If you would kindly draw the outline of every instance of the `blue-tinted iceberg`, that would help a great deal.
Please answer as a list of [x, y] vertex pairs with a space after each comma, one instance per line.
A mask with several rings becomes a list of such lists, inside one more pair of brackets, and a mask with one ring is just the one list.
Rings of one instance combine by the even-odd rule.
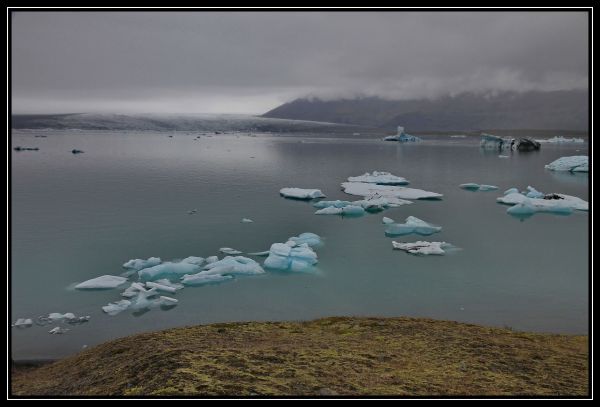
[[406, 219], [404, 224], [395, 223], [387, 224], [385, 228], [385, 232], [386, 236], [398, 236], [412, 234], [416, 234], [428, 236], [441, 231], [441, 227], [430, 224], [422, 220], [412, 216], [406, 217]]
[[460, 184], [460, 188], [471, 191], [488, 191], [497, 190], [498, 188], [497, 186], [482, 184], [470, 183]]
[[110, 289], [115, 288], [125, 283], [128, 279], [123, 277], [110, 275], [104, 275], [99, 277], [85, 281], [76, 285], [75, 289], [85, 290], [87, 289], [91, 290], [104, 289]]
[[422, 141], [422, 139], [416, 136], [409, 135], [404, 132], [404, 127], [400, 126], [398, 126], [396, 135], [388, 136], [384, 137], [383, 141], [388, 141], [409, 142], [415, 142]]
[[404, 185], [409, 184], [409, 181], [402, 177], [396, 176], [388, 172], [373, 171], [372, 173], [366, 173], [360, 176], [353, 177], [349, 177], [348, 180], [350, 182], [358, 182], [371, 183], [385, 185]]
[[293, 242], [289, 241], [286, 243], [275, 243], [271, 246], [269, 257], [265, 260], [264, 265], [266, 268], [284, 271], [302, 272], [311, 270], [317, 262], [317, 255], [308, 244], [304, 243], [300, 244], [296, 244]]
[[287, 242], [292, 242], [297, 245], [306, 244], [311, 247], [317, 247], [322, 245], [322, 240], [320, 236], [314, 233], [309, 232], [305, 232], [296, 237], [297, 236], [290, 237]]
[[363, 196], [365, 199], [384, 198], [396, 205], [401, 205], [411, 203], [405, 199], [439, 199], [444, 196], [438, 193], [426, 191], [418, 189], [404, 187], [400, 186], [372, 184], [359, 182], [345, 182], [341, 184], [341, 186], [344, 192], [351, 195]]
[[147, 267], [151, 267], [157, 265], [161, 263], [161, 259], [157, 257], [151, 257], [145, 260], [143, 259], [133, 259], [123, 264], [124, 268], [137, 271]]
[[412, 243], [407, 243], [391, 241], [394, 249], [403, 250], [409, 253], [417, 255], [445, 255], [447, 251], [451, 249], [456, 249], [452, 245], [445, 242], [437, 242], [419, 241]]
[[223, 275], [251, 275], [262, 274], [265, 272], [258, 263], [252, 259], [241, 256], [236, 256], [234, 257], [228, 256], [223, 259], [213, 263], [206, 265], [204, 269], [200, 274], [210, 275], [214, 275], [218, 274]]
[[545, 165], [545, 168], [550, 170], [557, 171], [582, 172], [589, 172], [589, 168], [588, 163], [589, 159], [588, 156], [566, 156], [558, 159], [549, 164]]
[[319, 189], [313, 189], [291, 188], [281, 188], [280, 193], [283, 197], [289, 198], [307, 200], [326, 197]]
[[180, 277], [186, 274], [194, 274], [200, 270], [200, 266], [195, 264], [184, 262], [165, 262], [165, 263], [155, 266], [143, 269], [138, 271], [139, 278], [143, 281], [152, 281], [163, 278], [167, 278], [167, 279]]

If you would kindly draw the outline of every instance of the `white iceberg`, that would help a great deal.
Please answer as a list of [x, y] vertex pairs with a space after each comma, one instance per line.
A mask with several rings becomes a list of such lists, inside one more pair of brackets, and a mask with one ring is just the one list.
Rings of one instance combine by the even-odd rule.
[[589, 172], [588, 156], [565, 156], [567, 157], [562, 157], [545, 166], [546, 169], [556, 171], [583, 172]]
[[586, 141], [582, 138], [566, 138], [562, 136], [557, 136], [547, 139], [536, 139], [537, 142], [542, 143], [560, 144], [567, 143], [583, 143]]
[[327, 207], [319, 210], [314, 213], [317, 215], [332, 215], [353, 216], [361, 216], [365, 214], [365, 210], [360, 206], [352, 205], [348, 205], [340, 208], [332, 206]]
[[207, 265], [203, 271], [198, 274], [208, 275], [212, 274], [229, 275], [249, 275], [262, 274], [265, 272], [258, 263], [252, 259], [241, 256], [234, 256], [236, 257], [227, 256], [221, 260]]
[[268, 251], [264, 251], [258, 252], [248, 253], [248, 255], [259, 256], [268, 256], [270, 252], [267, 250]]
[[246, 218], [242, 218], [241, 222], [244, 223], [253, 223], [254, 221], [252, 219]]
[[23, 328], [27, 328], [32, 326], [34, 324], [33, 323], [32, 319], [28, 318], [18, 318], [13, 325], [14, 327]]
[[348, 180], [350, 182], [358, 182], [371, 183], [385, 185], [404, 185], [409, 184], [409, 181], [402, 177], [396, 176], [388, 172], [373, 171], [372, 173], [366, 173], [360, 176], [353, 177], [349, 177]]
[[409, 253], [419, 255], [444, 255], [448, 249], [453, 248], [453, 246], [445, 242], [437, 242], [419, 241], [412, 243], [404, 243], [392, 241], [393, 248], [406, 251]]
[[217, 283], [232, 279], [234, 277], [230, 275], [208, 274], [204, 274], [201, 272], [195, 274], [183, 276], [182, 281], [181, 279], [182, 284], [190, 286], [198, 286], [200, 285]]
[[399, 186], [385, 185], [371, 184], [359, 182], [344, 182], [341, 185], [343, 191], [348, 194], [366, 197], [366, 199], [379, 198], [393, 199], [395, 203], [400, 205], [410, 203], [409, 201], [402, 201], [406, 199], [439, 199], [444, 196], [438, 193], [426, 191], [418, 189], [410, 188]]
[[322, 198], [326, 196], [318, 189], [313, 189], [291, 188], [283, 188], [279, 191], [281, 195], [287, 198], [302, 199], [310, 200], [311, 199]]
[[172, 282], [167, 279], [158, 279], [160, 280], [155, 280], [155, 283], [161, 284], [161, 285], [173, 288], [177, 290], [184, 288], [185, 287], [181, 284]]
[[177, 288], [162, 284], [155, 282], [154, 282], [149, 281], [145, 283], [146, 287], [150, 289], [155, 288], [156, 290], [173, 294], [177, 292]]
[[311, 247], [321, 246], [322, 240], [320, 236], [316, 234], [309, 232], [305, 232], [296, 237], [297, 236], [289, 237], [287, 244], [291, 245], [296, 244], [294, 245], [306, 244]]
[[412, 216], [406, 217], [406, 219], [404, 224], [395, 223], [387, 224], [385, 228], [385, 234], [388, 236], [398, 236], [412, 234], [426, 235], [430, 235], [441, 231], [441, 227], [430, 224], [422, 220]]
[[123, 284], [127, 281], [127, 278], [118, 276], [108, 275], [104, 275], [99, 277], [85, 281], [76, 285], [74, 288], [83, 290], [90, 289], [90, 290], [97, 289], [110, 289], [115, 288]]
[[[521, 193], [510, 192], [502, 197], [497, 198], [497, 202], [510, 205], [525, 204], [532, 207], [537, 211], [542, 211], [551, 212], [556, 211], [561, 212], [561, 208], [570, 208], [576, 210], [587, 211], [589, 206], [588, 202], [576, 197], [564, 194], [559, 194], [555, 193], [551, 194], [546, 194], [541, 198], [530, 198]], [[523, 207], [522, 210], [526, 210]]]
[[307, 243], [297, 244], [289, 240], [287, 243], [275, 243], [271, 245], [269, 257], [265, 260], [264, 264], [265, 268], [287, 271], [299, 272], [308, 271], [318, 262], [316, 254]]
[[47, 318], [52, 322], [57, 322], [65, 320], [73, 320], [77, 317], [72, 313], [65, 313], [63, 314], [59, 313], [50, 313]]
[[171, 307], [178, 304], [179, 301], [176, 299], [170, 297], [164, 296], [160, 296], [157, 302], [158, 302], [158, 304], [162, 306], [166, 306]]
[[63, 334], [69, 331], [69, 329], [67, 328], [61, 328], [57, 326], [49, 331], [47, 331], [51, 334]]
[[157, 265], [161, 263], [161, 259], [157, 257], [151, 257], [145, 260], [143, 259], [133, 259], [123, 264], [123, 268], [137, 271], [147, 267], [151, 267]]
[[179, 277], [188, 274], [193, 274], [199, 270], [200, 266], [191, 263], [183, 262], [173, 263], [175, 262], [165, 262], [165, 263], [138, 271], [139, 278], [143, 281], [152, 281], [163, 278], [168, 278]]
[[190, 256], [181, 260], [181, 262], [186, 263], [192, 264], [200, 266], [204, 264], [205, 263], [205, 259], [201, 257], [194, 256]]
[[244, 253], [240, 251], [232, 248], [224, 247], [225, 248], [220, 248], [219, 251], [225, 254], [232, 255], [238, 255]]
[[102, 307], [102, 310], [109, 315], [113, 316], [127, 309], [131, 305], [131, 301], [127, 300], [119, 300], [121, 301], [114, 302]]
[[395, 222], [394, 220], [388, 217], [383, 217], [382, 219], [382, 223], [385, 224], [390, 224]]
[[460, 188], [471, 191], [491, 191], [496, 190], [499, 188], [496, 186], [483, 184], [469, 183], [465, 183], [459, 185]]

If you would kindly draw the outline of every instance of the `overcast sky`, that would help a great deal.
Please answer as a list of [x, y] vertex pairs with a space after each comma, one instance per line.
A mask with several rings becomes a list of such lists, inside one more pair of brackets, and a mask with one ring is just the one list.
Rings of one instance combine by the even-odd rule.
[[14, 113], [46, 113], [67, 112], [262, 113], [296, 97], [307, 96], [331, 97], [369, 95], [400, 99], [430, 97], [467, 91], [540, 90], [587, 88], [588, 62], [587, 14], [571, 12], [454, 12], [450, 13], [386, 12], [291, 13], [273, 12], [222, 13], [214, 12], [123, 12], [111, 13], [89, 12], [21, 12], [12, 15], [12, 97]]

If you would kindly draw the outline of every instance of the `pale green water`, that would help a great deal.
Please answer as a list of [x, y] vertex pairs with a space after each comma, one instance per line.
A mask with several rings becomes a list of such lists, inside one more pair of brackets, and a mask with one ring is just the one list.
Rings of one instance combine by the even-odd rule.
[[[35, 131], [13, 131], [13, 145], [38, 146], [40, 151], [12, 152], [12, 318], [41, 316], [53, 312], [71, 312], [92, 317], [90, 323], [73, 327], [66, 335], [48, 335], [51, 326], [12, 330], [13, 358], [54, 358], [78, 351], [83, 346], [142, 331], [218, 321], [305, 319], [332, 315], [413, 316], [455, 320], [538, 331], [586, 333], [588, 317], [588, 214], [582, 211], [567, 217], [539, 214], [523, 222], [506, 215], [506, 207], [494, 201], [506, 188], [533, 186], [541, 191], [566, 193], [588, 200], [588, 175], [552, 174], [543, 166], [561, 156], [588, 154], [587, 146], [543, 146], [540, 152], [526, 154], [512, 153], [508, 160], [479, 150], [476, 140], [442, 137], [411, 146], [373, 140], [303, 137], [217, 135], [194, 141], [196, 134], [135, 132], [81, 132], [71, 131], [46, 131], [47, 138], [34, 138]], [[301, 232], [314, 232], [324, 237], [325, 245], [318, 249], [318, 274], [269, 273], [218, 285], [185, 289], [176, 294], [180, 305], [167, 312], [156, 309], [137, 317], [128, 312], [112, 317], [102, 313], [101, 306], [119, 299], [119, 290], [80, 292], [68, 289], [71, 284], [104, 274], [121, 274], [121, 264], [130, 259], [157, 256], [163, 259], [216, 255], [219, 247], [231, 247], [244, 251], [260, 251]], [[388, 171], [411, 180], [410, 186], [444, 194], [442, 201], [417, 201], [413, 204], [354, 219], [315, 215], [311, 204], [281, 198], [277, 192], [283, 187], [319, 188], [331, 199], [355, 199], [341, 191], [339, 184], [351, 176], [374, 170]], [[386, 215], [400, 222], [410, 214], [443, 227], [442, 232], [428, 238], [450, 242], [464, 250], [444, 257], [418, 257], [392, 250], [391, 239], [385, 236], [381, 218]], [[500, 186], [500, 191], [472, 193], [457, 187], [466, 181]], [[72, 148], [84, 149], [85, 154], [71, 155]], [[415, 241], [421, 237], [410, 236], [394, 240]], [[255, 220], [250, 224], [239, 223], [243, 216]], [[187, 215], [188, 210], [198, 208], [197, 215]]]

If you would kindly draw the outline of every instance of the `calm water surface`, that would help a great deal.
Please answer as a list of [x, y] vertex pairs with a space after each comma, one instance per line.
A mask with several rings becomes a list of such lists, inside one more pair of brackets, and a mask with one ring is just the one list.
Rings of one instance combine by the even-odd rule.
[[[497, 152], [481, 152], [476, 140], [439, 136], [411, 146], [372, 140], [301, 136], [283, 137], [272, 135], [217, 135], [193, 140], [197, 134], [136, 132], [45, 131], [46, 138], [34, 138], [39, 132], [13, 130], [13, 145], [38, 146], [40, 151], [12, 152], [12, 318], [40, 316], [54, 311], [90, 315], [92, 320], [61, 335], [48, 335], [49, 326], [12, 330], [13, 357], [19, 359], [60, 357], [101, 342], [138, 332], [201, 323], [250, 320], [297, 320], [336, 315], [431, 317], [536, 331], [586, 334], [588, 315], [588, 213], [578, 212], [566, 217], [541, 214], [521, 222], [505, 213], [507, 208], [494, 201], [508, 187], [526, 188], [529, 184], [544, 192], [560, 192], [588, 199], [588, 175], [554, 174], [543, 167], [560, 156], [588, 154], [587, 145], [544, 147], [535, 153], [508, 153], [510, 158], [499, 158]], [[137, 317], [126, 311], [112, 318], [101, 311], [103, 305], [120, 299], [119, 290], [84, 292], [71, 290], [72, 284], [105, 274], [122, 274], [121, 264], [130, 259], [157, 256], [164, 259], [215, 255], [220, 247], [231, 247], [247, 252], [267, 250], [271, 244], [308, 231], [322, 235], [326, 244], [318, 250], [318, 272], [310, 274], [274, 273], [237, 279], [227, 284], [188, 288], [178, 292], [179, 305], [168, 312], [155, 309]], [[388, 171], [411, 180], [410, 186], [444, 194], [442, 201], [423, 201], [359, 218], [317, 216], [309, 203], [280, 198], [278, 190], [289, 186], [321, 189], [331, 199], [354, 199], [339, 189], [345, 178], [374, 170]], [[464, 250], [442, 257], [418, 257], [392, 250], [391, 239], [384, 236], [382, 215], [402, 222], [409, 214], [443, 227], [443, 231], [429, 239], [447, 241]], [[457, 187], [465, 181], [498, 185], [501, 192], [468, 192]], [[406, 236], [394, 240], [415, 241], [419, 236]], [[85, 150], [85, 154], [71, 155], [72, 148]], [[243, 216], [255, 220], [250, 224], [239, 223]], [[199, 209], [194, 216], [186, 212]]]

